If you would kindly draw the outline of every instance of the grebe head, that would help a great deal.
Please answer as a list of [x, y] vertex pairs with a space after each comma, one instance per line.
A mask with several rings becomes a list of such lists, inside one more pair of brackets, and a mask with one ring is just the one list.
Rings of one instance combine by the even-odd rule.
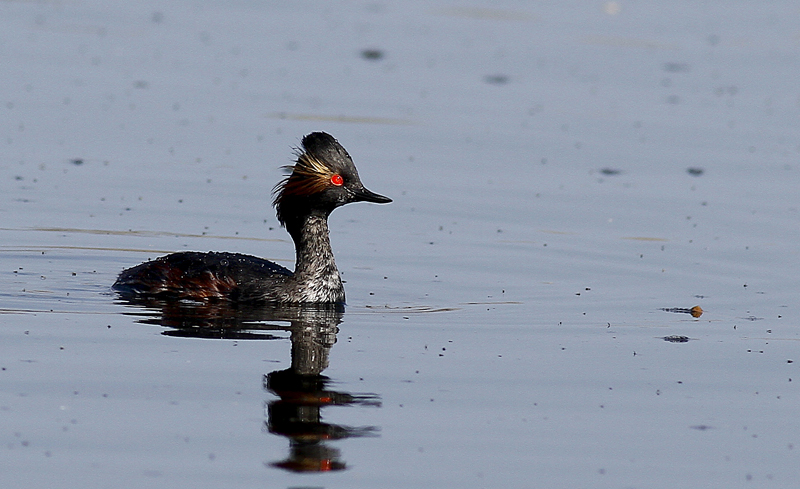
[[273, 204], [276, 208], [278, 220], [284, 225], [288, 219], [317, 213], [326, 217], [337, 207], [353, 202], [364, 201], [378, 203], [390, 203], [391, 199], [367, 190], [360, 180], [358, 173], [349, 154], [331, 135], [323, 132], [317, 132], [306, 135], [302, 140], [302, 148], [298, 149], [296, 164], [284, 168], [292, 173], [276, 185], [272, 192], [275, 196]]

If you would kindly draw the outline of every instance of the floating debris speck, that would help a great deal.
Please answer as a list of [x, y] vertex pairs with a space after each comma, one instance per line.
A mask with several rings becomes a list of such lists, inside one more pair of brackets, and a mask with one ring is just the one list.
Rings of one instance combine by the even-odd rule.
[[691, 71], [691, 67], [688, 63], [676, 62], [668, 62], [663, 64], [663, 71], [671, 73], [685, 73]]
[[507, 75], [499, 74], [493, 75], [488, 75], [484, 77], [484, 81], [489, 84], [498, 85], [503, 85], [509, 83], [509, 78]]
[[661, 308], [660, 310], [667, 312], [678, 313], [684, 313], [692, 315], [692, 317], [697, 318], [701, 316], [704, 312], [700, 306], [695, 306], [691, 308]]
[[375, 61], [382, 59], [384, 56], [384, 51], [377, 49], [365, 49], [361, 51], [361, 57], [366, 60]]

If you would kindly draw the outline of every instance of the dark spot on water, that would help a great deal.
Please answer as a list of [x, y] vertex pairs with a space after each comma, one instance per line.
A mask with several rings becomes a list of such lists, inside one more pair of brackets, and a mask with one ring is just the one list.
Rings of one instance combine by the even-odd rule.
[[696, 425], [694, 426], [690, 426], [691, 429], [699, 430], [700, 431], [704, 431], [713, 429], [713, 427], [706, 425]]
[[134, 88], [139, 89], [145, 89], [149, 88], [149, 82], [148, 82], [144, 80], [136, 80], [138, 81], [134, 81], [133, 86]]
[[84, 164], [84, 159], [80, 158], [76, 158], [69, 161], [74, 165], [79, 166], [83, 164]]
[[[720, 97], [725, 95], [734, 96], [738, 93], [738, 87], [734, 85], [729, 86], [719, 86], [714, 88], [713, 92], [715, 95]], [[729, 125], [730, 127], [730, 122]]]
[[499, 74], [492, 75], [488, 75], [484, 76], [484, 82], [495, 85], [503, 85], [509, 83], [509, 78], [507, 75]]
[[672, 335], [668, 336], [662, 337], [663, 340], [674, 343], [684, 343], [689, 341], [690, 339], [689, 337], [681, 335]]
[[688, 63], [672, 62], [668, 62], [663, 64], [663, 69], [665, 72], [676, 73], [685, 73], [691, 71], [691, 67]]
[[690, 175], [695, 176], [699, 176], [703, 174], [704, 173], [704, 169], [697, 167], [690, 167], [685, 171]]
[[361, 57], [366, 60], [375, 61], [382, 59], [384, 56], [384, 51], [377, 49], [365, 49], [361, 51]]
[[622, 170], [618, 169], [610, 168], [603, 168], [599, 171], [604, 175], [606, 175], [610, 176], [615, 175], [619, 175], [623, 173]]

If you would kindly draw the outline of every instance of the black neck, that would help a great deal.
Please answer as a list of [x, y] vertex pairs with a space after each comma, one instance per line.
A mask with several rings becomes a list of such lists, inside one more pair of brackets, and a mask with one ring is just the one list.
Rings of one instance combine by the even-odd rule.
[[285, 221], [285, 225], [295, 244], [296, 252], [296, 262], [294, 274], [292, 281], [295, 290], [299, 293], [312, 297], [317, 302], [344, 302], [344, 291], [331, 247], [327, 219], [326, 215], [312, 214]]

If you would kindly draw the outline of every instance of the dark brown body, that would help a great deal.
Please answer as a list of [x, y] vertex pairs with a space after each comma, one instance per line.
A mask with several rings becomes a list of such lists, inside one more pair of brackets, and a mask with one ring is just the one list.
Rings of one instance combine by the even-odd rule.
[[114, 285], [115, 289], [126, 294], [171, 296], [176, 298], [211, 299], [224, 299], [239, 302], [246, 302], [263, 300], [265, 293], [264, 286], [277, 290], [292, 275], [291, 271], [270, 261], [256, 257], [242, 254], [209, 252], [180, 252], [161, 257], [125, 270], [120, 275]]

